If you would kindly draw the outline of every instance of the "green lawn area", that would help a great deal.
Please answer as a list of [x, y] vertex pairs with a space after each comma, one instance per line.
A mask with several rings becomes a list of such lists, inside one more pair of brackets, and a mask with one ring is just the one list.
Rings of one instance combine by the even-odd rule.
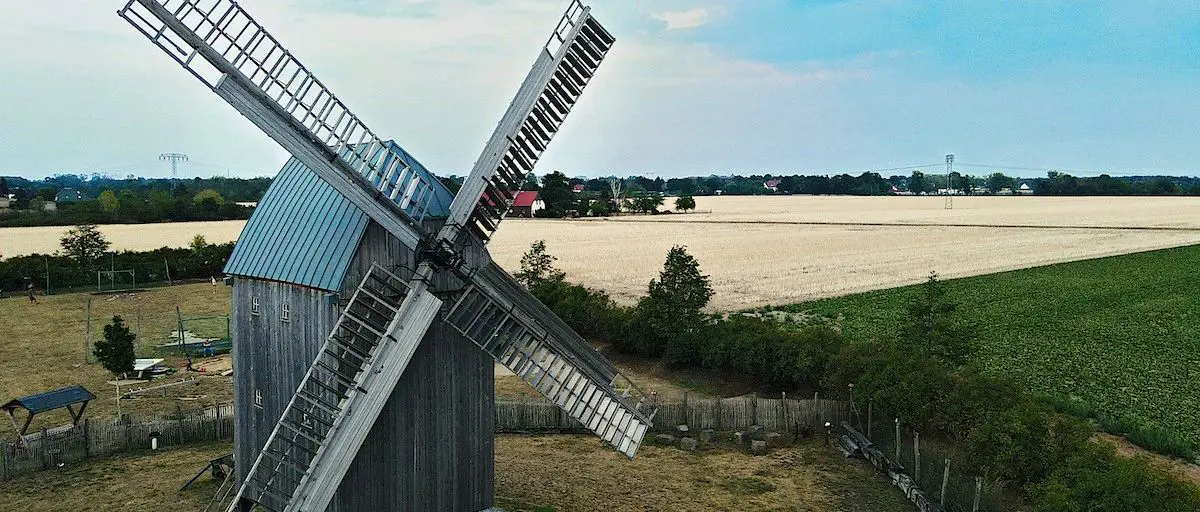
[[[962, 313], [978, 325], [979, 341], [977, 360], [989, 372], [1018, 379], [1033, 391], [1082, 400], [1099, 411], [1114, 414], [1133, 414], [1181, 434], [1194, 443], [1200, 443], [1200, 306], [1200, 246], [1190, 246], [944, 281], [948, 297], [959, 303]], [[850, 340], [871, 340], [893, 335], [905, 313], [904, 307], [919, 290], [910, 286], [793, 305], [778, 309], [834, 318]]]

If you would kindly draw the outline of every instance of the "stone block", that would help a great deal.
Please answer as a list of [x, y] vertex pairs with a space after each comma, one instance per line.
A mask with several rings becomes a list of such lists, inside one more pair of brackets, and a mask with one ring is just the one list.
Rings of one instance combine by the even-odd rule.
[[767, 452], [767, 442], [759, 440], [755, 440], [751, 442], [751, 453], [756, 454], [763, 454]]
[[677, 426], [677, 431], [682, 434], [685, 434], [689, 432], [689, 428], [687, 424], [681, 424]]
[[777, 432], [769, 432], [764, 435], [764, 440], [769, 448], [778, 448], [786, 445], [787, 443], [786, 437]]
[[699, 434], [699, 442], [702, 444], [706, 444], [711, 443], [715, 440], [716, 436], [714, 429], [702, 429]]
[[736, 444], [740, 447], [745, 447], [749, 446], [750, 438], [749, 433], [741, 431], [734, 432], [734, 439]]
[[759, 425], [752, 425], [748, 430], [749, 435], [752, 440], [764, 440], [765, 430], [763, 426]]
[[657, 443], [665, 446], [669, 446], [675, 444], [675, 436], [668, 434], [659, 434], [654, 437]]
[[686, 451], [695, 451], [697, 447], [697, 440], [693, 438], [685, 437], [680, 439], [679, 444], [680, 448]]

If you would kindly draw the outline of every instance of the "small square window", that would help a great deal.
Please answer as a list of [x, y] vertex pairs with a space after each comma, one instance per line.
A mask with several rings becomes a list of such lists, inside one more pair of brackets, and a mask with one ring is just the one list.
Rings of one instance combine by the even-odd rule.
[[282, 322], [290, 322], [290, 307], [288, 303], [282, 303], [281, 308], [280, 314]]
[[262, 395], [261, 390], [256, 389], [254, 393], [254, 406], [261, 409], [263, 407], [262, 405], [263, 399]]
[[260, 305], [258, 297], [252, 297], [251, 304], [251, 315], [260, 315]]

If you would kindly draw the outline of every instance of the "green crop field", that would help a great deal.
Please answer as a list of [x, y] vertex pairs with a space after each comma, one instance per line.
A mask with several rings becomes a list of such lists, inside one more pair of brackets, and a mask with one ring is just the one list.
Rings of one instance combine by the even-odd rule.
[[[1135, 416], [1178, 433], [1192, 443], [1200, 443], [1200, 246], [1190, 246], [944, 281], [948, 297], [959, 303], [961, 312], [978, 326], [979, 346], [977, 360], [986, 370], [1018, 379], [1034, 392], [1080, 400], [1102, 414]], [[792, 305], [781, 309], [837, 319], [849, 340], [871, 340], [892, 335], [918, 288], [903, 287]]]

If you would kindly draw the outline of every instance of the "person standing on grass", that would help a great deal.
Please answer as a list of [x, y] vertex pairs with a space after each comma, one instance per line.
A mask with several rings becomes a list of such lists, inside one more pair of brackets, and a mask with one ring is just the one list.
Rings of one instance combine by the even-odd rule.
[[35, 294], [33, 283], [27, 285], [28, 295], [31, 303], [36, 305], [37, 301]]

